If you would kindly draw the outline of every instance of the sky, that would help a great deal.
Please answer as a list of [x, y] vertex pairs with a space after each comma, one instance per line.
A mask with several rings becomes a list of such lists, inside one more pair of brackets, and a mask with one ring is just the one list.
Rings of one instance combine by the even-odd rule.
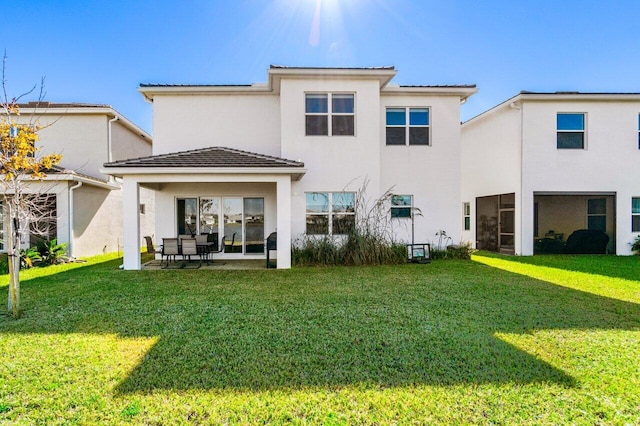
[[[544, 0], [223, 0], [180, 1], [174, 0], [1, 0], [0, 46], [7, 54], [5, 81], [9, 96], [16, 96], [45, 80], [46, 101], [108, 104], [147, 131], [152, 133], [152, 106], [136, 91], [140, 83], [195, 84], [245, 84], [266, 82], [269, 64], [316, 67], [346, 67], [395, 66], [398, 72], [393, 83], [412, 85], [447, 84], [477, 84], [479, 91], [461, 108], [463, 122], [522, 91], [640, 92], [640, 1]], [[35, 100], [37, 94], [22, 100]]]

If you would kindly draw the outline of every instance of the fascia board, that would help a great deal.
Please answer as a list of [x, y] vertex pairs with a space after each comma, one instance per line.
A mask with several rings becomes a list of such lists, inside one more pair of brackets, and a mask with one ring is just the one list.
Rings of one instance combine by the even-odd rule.
[[120, 177], [129, 175], [215, 175], [293, 175], [298, 181], [306, 172], [307, 168], [291, 167], [271, 167], [273, 168], [263, 167], [244, 168], [238, 167], [219, 167], [215, 168], [189, 167], [110, 167], [101, 169], [100, 172], [104, 174]]
[[474, 87], [417, 87], [387, 86], [381, 92], [381, 96], [388, 95], [426, 95], [449, 96], [459, 96], [463, 99], [466, 99], [479, 91]]

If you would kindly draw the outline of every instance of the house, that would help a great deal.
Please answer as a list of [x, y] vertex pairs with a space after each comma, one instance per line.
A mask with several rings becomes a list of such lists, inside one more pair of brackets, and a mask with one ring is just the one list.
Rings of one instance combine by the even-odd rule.
[[532, 256], [536, 245], [550, 239], [566, 241], [574, 231], [584, 229], [604, 232], [610, 237], [605, 252], [621, 255], [631, 254], [630, 244], [640, 232], [640, 94], [559, 92], [553, 93], [523, 92], [462, 124], [462, 196], [465, 207], [462, 239], [475, 242], [475, 247], [509, 253]]
[[[207, 233], [225, 239], [223, 259], [264, 258], [264, 237], [277, 230], [277, 268], [290, 268], [291, 244], [302, 235], [343, 235], [355, 222], [356, 193], [366, 186], [365, 199], [373, 202], [389, 189], [394, 192], [389, 213], [395, 240], [425, 242], [435, 239], [436, 232], [444, 230], [457, 242], [461, 236], [460, 104], [477, 91], [474, 85], [406, 86], [391, 83], [397, 72], [393, 67], [365, 68], [303, 68], [270, 66], [266, 83], [245, 85], [180, 85], [142, 84], [138, 90], [153, 106], [153, 155], [106, 163], [103, 172], [122, 179], [124, 200], [124, 269], [139, 269], [141, 224], [138, 207], [142, 189], [155, 191], [155, 234], [158, 238]], [[411, 214], [416, 208], [421, 212], [412, 225]]]
[[[38, 133], [37, 147], [45, 154], [57, 153], [63, 155], [60, 164], [49, 171], [45, 179], [29, 182], [28, 193], [46, 195], [45, 207], [52, 220], [48, 223], [31, 223], [29, 229], [39, 228], [39, 233], [31, 232], [21, 236], [21, 247], [33, 246], [41, 239], [55, 239], [66, 244], [69, 255], [76, 257], [119, 251], [123, 244], [121, 183], [100, 172], [103, 162], [151, 154], [151, 136], [120, 114], [109, 105], [41, 102], [19, 104], [20, 114], [16, 119], [23, 123], [36, 123], [43, 127]], [[141, 204], [137, 208], [141, 210], [141, 225], [143, 232], [151, 234], [153, 230], [153, 191], [143, 192]]]

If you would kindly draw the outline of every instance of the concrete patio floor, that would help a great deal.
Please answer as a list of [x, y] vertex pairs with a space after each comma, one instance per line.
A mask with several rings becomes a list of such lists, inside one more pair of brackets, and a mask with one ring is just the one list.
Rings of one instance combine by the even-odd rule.
[[[197, 268], [199, 261], [195, 260], [190, 262], [179, 260], [175, 262], [170, 262], [168, 269], [165, 262], [155, 259], [142, 264], [142, 270], [193, 270], [197, 269], [202, 270], [255, 270], [266, 269], [266, 264], [264, 259], [221, 260], [217, 260], [209, 261], [209, 264], [202, 262], [201, 268]], [[185, 267], [181, 267], [184, 263]]]

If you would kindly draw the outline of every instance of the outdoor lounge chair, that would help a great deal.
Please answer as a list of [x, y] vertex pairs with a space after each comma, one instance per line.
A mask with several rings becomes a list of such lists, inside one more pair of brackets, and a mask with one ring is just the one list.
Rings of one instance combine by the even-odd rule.
[[167, 262], [165, 268], [169, 267], [169, 261], [172, 257], [175, 264], [177, 254], [179, 256], [179, 246], [177, 238], [163, 238], [162, 255], [163, 261], [166, 256]]

